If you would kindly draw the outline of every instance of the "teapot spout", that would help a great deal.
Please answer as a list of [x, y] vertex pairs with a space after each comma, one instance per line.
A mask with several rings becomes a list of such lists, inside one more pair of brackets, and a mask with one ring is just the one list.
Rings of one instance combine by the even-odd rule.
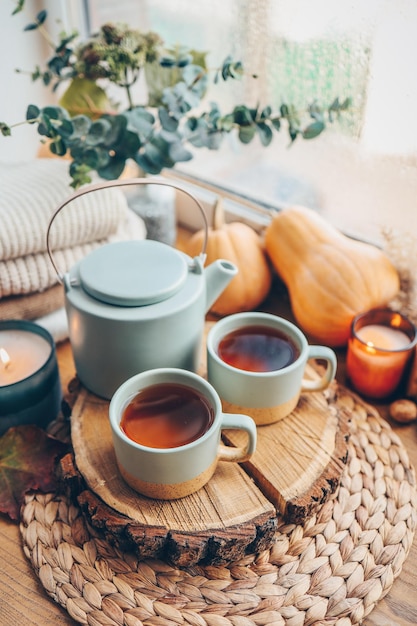
[[230, 282], [238, 272], [237, 268], [234, 264], [227, 260], [219, 259], [210, 264], [205, 270], [206, 282], [206, 313], [208, 311]]

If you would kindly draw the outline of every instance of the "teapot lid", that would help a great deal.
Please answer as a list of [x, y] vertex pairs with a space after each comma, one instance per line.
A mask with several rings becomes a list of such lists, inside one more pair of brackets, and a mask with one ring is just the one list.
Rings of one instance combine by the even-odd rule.
[[188, 273], [188, 266], [185, 255], [167, 245], [160, 242], [149, 240], [134, 240], [107, 244], [95, 250], [82, 260], [79, 265], [79, 276], [82, 287], [91, 296], [105, 303], [123, 306], [139, 306], [153, 304], [167, 299], [176, 293], [185, 283]]

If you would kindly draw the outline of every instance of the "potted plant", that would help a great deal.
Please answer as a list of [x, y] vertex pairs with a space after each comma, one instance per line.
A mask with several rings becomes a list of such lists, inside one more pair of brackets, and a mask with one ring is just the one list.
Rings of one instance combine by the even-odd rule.
[[[263, 146], [269, 146], [275, 133], [286, 127], [291, 143], [298, 138], [311, 139], [321, 134], [328, 123], [350, 106], [349, 98], [342, 102], [337, 97], [326, 109], [315, 102], [306, 108], [307, 120], [303, 125], [300, 115], [291, 104], [282, 103], [276, 111], [271, 105], [252, 107], [243, 104], [235, 106], [231, 112], [222, 113], [218, 105], [212, 102], [204, 109], [202, 104], [209, 87], [210, 70], [206, 67], [205, 54], [182, 47], [168, 49], [157, 33], [146, 33], [118, 24], [105, 24], [86, 41], [79, 42], [77, 33], [61, 33], [57, 45], [51, 41], [45, 27], [47, 12], [42, 10], [24, 30], [38, 30], [54, 49], [44, 69], [37, 67], [31, 75], [33, 80], [40, 80], [54, 91], [64, 83], [69, 85], [56, 105], [40, 108], [33, 104], [28, 105], [26, 120], [37, 127], [38, 132], [53, 154], [71, 158], [70, 172], [74, 189], [91, 181], [90, 173], [95, 172], [104, 179], [114, 179], [120, 176], [128, 160], [132, 160], [146, 173], [154, 174], [193, 158], [193, 148], [217, 150], [228, 133], [235, 132], [242, 144], [249, 144], [257, 135]], [[213, 82], [239, 80], [244, 74], [243, 64], [228, 57], [214, 72]], [[146, 77], [148, 100], [145, 104], [135, 104], [131, 90], [142, 72]], [[115, 103], [110, 96], [110, 88], [116, 88], [125, 94], [126, 106]], [[0, 121], [0, 130], [5, 137], [11, 134], [13, 126]], [[20, 0], [15, 11], [21, 10], [25, 0]]]

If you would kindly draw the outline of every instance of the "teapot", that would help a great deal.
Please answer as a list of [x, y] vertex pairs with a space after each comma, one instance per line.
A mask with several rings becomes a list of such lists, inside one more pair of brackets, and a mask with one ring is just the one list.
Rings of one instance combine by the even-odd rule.
[[[127, 379], [140, 372], [160, 367], [174, 367], [194, 371], [198, 370], [206, 313], [238, 271], [236, 266], [227, 260], [218, 260], [204, 269], [208, 227], [204, 210], [198, 199], [180, 186], [159, 179], [133, 178], [95, 184], [84, 187], [65, 200], [53, 213], [47, 232], [47, 249], [51, 262], [64, 289], [69, 337], [78, 378], [90, 392], [109, 400], [118, 387]], [[51, 227], [58, 213], [73, 200], [83, 195], [102, 188], [140, 184], [155, 184], [171, 186], [189, 196], [197, 205], [203, 217], [206, 235], [200, 255], [194, 258], [164, 243], [147, 239], [107, 243], [94, 250], [78, 262], [67, 273], [61, 273], [54, 260], [50, 245]]]

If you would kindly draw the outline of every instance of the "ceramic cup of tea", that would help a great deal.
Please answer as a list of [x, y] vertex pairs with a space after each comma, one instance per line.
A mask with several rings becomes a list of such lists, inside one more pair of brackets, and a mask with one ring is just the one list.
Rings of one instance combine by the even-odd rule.
[[[300, 329], [289, 321], [271, 314], [259, 312], [246, 312], [227, 316], [214, 324], [207, 336], [207, 378], [221, 397], [223, 410], [232, 413], [243, 413], [251, 416], [257, 425], [264, 425], [276, 422], [288, 416], [296, 407], [301, 393], [322, 390], [329, 386], [336, 373], [337, 363], [336, 355], [330, 347], [315, 345], [309, 345], [307, 339]], [[326, 363], [326, 370], [320, 378], [308, 379], [304, 376], [308, 359], [320, 359]]]
[[[255, 422], [248, 416], [240, 414], [229, 415], [223, 412], [218, 394], [207, 381], [195, 373], [175, 368], [160, 368], [140, 373], [129, 379], [116, 390], [110, 402], [109, 415], [116, 458], [121, 475], [132, 488], [143, 495], [157, 499], [176, 499], [189, 495], [204, 486], [212, 476], [219, 461], [244, 462], [255, 452], [257, 435]], [[221, 429], [238, 429], [246, 432], [245, 443], [242, 447], [228, 447], [221, 443]]]

